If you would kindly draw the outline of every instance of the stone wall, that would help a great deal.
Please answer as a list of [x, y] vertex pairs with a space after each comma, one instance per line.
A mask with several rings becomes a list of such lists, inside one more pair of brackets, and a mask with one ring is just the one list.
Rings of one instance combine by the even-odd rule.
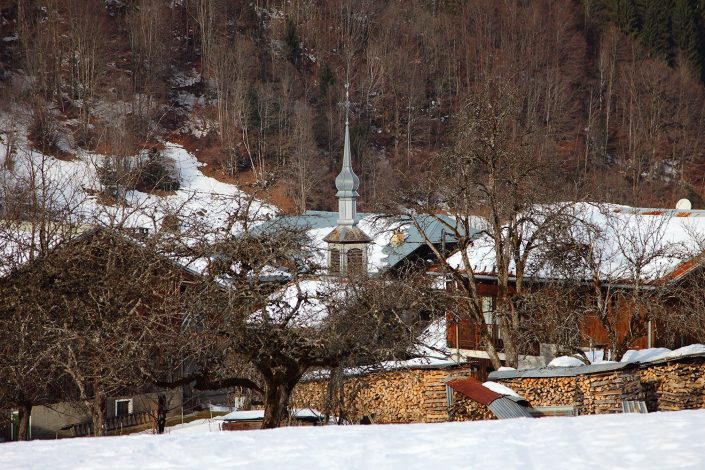
[[[343, 388], [343, 409], [348, 420], [357, 423], [366, 415], [372, 422], [381, 424], [394, 423], [439, 422], [448, 420], [448, 411], [445, 381], [451, 377], [466, 376], [470, 373], [467, 369], [453, 368], [418, 369], [386, 371], [345, 378]], [[322, 411], [326, 410], [328, 380], [301, 382], [295, 389], [292, 399], [292, 406], [298, 408], [311, 407]]]

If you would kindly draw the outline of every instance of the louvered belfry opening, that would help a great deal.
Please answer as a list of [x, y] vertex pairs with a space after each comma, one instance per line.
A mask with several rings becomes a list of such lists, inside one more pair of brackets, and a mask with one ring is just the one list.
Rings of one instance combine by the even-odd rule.
[[330, 252], [330, 257], [329, 270], [330, 274], [336, 275], [340, 274], [341, 270], [340, 250], [336, 249], [332, 249]]
[[361, 249], [357, 248], [352, 248], [347, 253], [347, 265], [348, 269], [347, 271], [348, 275], [354, 276], [358, 276], [362, 275], [366, 273], [366, 267], [363, 262], [363, 254]]

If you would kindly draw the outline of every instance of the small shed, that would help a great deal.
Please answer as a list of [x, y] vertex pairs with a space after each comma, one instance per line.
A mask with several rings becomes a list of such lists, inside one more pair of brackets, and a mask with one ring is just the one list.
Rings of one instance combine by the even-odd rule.
[[[235, 411], [223, 416], [222, 430], [226, 431], [247, 430], [260, 429], [264, 418], [264, 410], [242, 410], [240, 411]], [[307, 408], [302, 409], [294, 409], [287, 421], [283, 422], [282, 426], [318, 426], [323, 424], [324, 415], [315, 409]]]

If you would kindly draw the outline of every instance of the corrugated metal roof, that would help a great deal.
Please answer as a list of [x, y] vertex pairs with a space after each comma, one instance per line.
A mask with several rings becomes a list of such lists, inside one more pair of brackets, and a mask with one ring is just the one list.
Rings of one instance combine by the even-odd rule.
[[606, 363], [604, 364], [596, 364], [573, 367], [548, 367], [537, 369], [533, 369], [510, 371], [494, 371], [489, 374], [489, 380], [501, 379], [524, 378], [572, 377], [580, 375], [602, 373], [639, 367], [636, 363]]
[[499, 419], [505, 419], [525, 417], [529, 418], [533, 418], [528, 409], [529, 404], [524, 398], [513, 396], [503, 395], [492, 390], [486, 387], [478, 380], [473, 377], [460, 378], [446, 382], [448, 386], [469, 398], [481, 404], [486, 405], [491, 412]]
[[495, 415], [499, 419], [526, 418], [533, 418], [534, 416], [530, 413], [529, 408], [512, 400], [510, 396], [502, 396], [489, 404], [488, 407]]
[[472, 377], [467, 377], [467, 378], [452, 380], [447, 382], [447, 385], [469, 398], [482, 404], [489, 405], [494, 401], [502, 397], [502, 395], [493, 391], [488, 388], [484, 387], [480, 381]]

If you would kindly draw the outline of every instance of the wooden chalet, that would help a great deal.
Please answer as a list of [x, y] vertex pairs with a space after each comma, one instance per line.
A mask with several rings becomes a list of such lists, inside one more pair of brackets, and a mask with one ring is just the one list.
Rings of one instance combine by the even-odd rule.
[[[592, 222], [604, 220], [589, 211], [603, 211], [613, 218], [605, 222], [609, 226], [604, 230], [601, 251], [606, 267], [599, 266], [600, 286], [616, 330], [619, 340], [627, 340], [631, 349], [658, 347], [676, 348], [690, 343], [690, 338], [672, 335], [663, 322], [640, 319], [641, 324], [635, 330], [632, 316], [634, 307], [633, 292], [637, 284], [641, 296], [657, 295], [667, 299], [666, 308], [675, 311], [682, 307], [679, 296], [699, 283], [702, 289], [703, 269], [702, 256], [696, 237], [705, 235], [705, 211], [687, 210], [645, 209], [611, 205], [601, 209], [589, 208], [576, 203], [576, 211], [586, 211]], [[503, 341], [493, 313], [498, 287], [491, 253], [479, 242], [469, 249], [468, 254], [473, 266], [477, 290], [482, 299], [482, 307], [489, 334], [501, 357], [504, 349]], [[485, 353], [481, 335], [482, 326], [448, 312], [446, 319], [446, 338], [448, 347], [489, 373], [493, 370]], [[581, 335], [586, 339], [584, 349], [602, 349], [608, 345], [608, 333], [596, 315], [587, 315], [580, 326]], [[523, 278], [524, 290], [553, 289], [559, 279], [555, 271], [545, 267], [545, 263], [535, 262], [540, 267]], [[534, 344], [519, 353], [525, 357], [524, 366], [542, 366], [553, 357], [552, 344]], [[631, 268], [624, 259], [628, 254], [617, 252], [616, 245], [622, 247], [628, 243], [633, 244], [632, 251], [642, 250], [647, 261], [637, 279], [629, 274]], [[576, 297], [595, 295], [594, 285], [586, 278], [582, 287], [569, 291]], [[449, 262], [462, 263], [460, 255], [456, 254]], [[448, 282], [445, 289], [454, 289], [454, 283]], [[634, 335], [634, 330], [644, 331], [644, 335]], [[644, 246], [638, 246], [635, 241], [643, 240]], [[673, 248], [672, 252], [667, 252], [666, 248]]]

